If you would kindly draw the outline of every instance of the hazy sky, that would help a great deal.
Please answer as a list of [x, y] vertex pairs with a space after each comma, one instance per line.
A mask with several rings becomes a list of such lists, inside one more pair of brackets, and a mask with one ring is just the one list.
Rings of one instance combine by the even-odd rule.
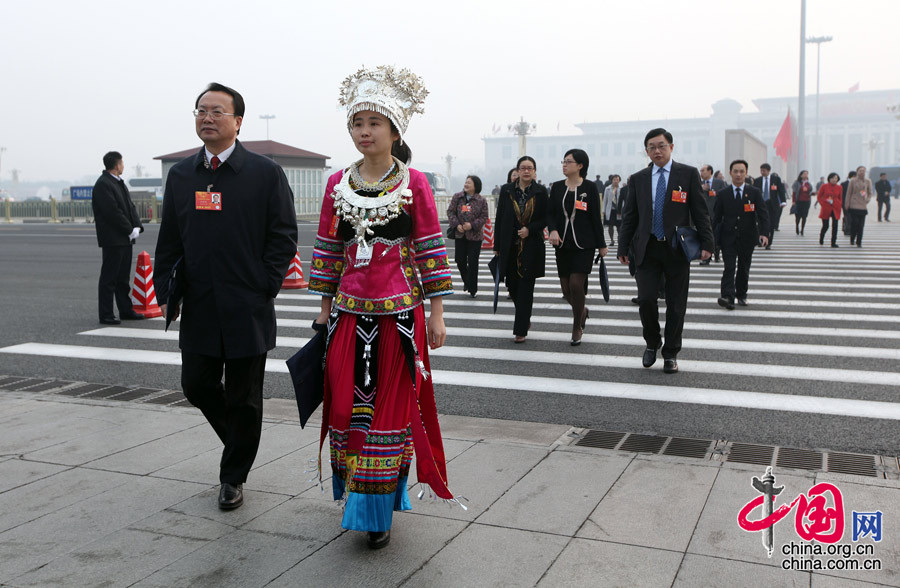
[[[423, 77], [430, 92], [423, 115], [413, 119], [406, 137], [414, 151], [414, 165], [434, 164], [449, 152], [466, 168], [483, 165], [483, 136], [522, 117], [538, 124], [538, 134], [572, 133], [577, 122], [707, 116], [712, 102], [730, 96], [752, 111], [752, 98], [796, 95], [798, 89], [800, 0], [679, 0], [531, 2], [498, 0], [391, 2], [301, 1], [212, 2], [0, 1], [0, 147], [4, 147], [0, 185], [9, 181], [11, 168], [19, 169], [21, 181], [75, 179], [100, 172], [102, 153], [112, 149], [123, 152], [129, 177], [137, 163], [159, 176], [158, 155], [200, 145], [190, 112], [196, 95], [211, 80], [238, 88], [248, 104], [240, 139], [266, 139], [266, 126], [259, 114], [276, 114], [270, 125], [272, 139], [331, 156], [333, 168], [357, 158], [336, 101], [341, 80], [362, 65], [392, 64], [409, 68]], [[900, 3], [896, 0], [807, 0], [807, 35], [833, 35], [835, 39], [822, 47], [822, 92], [843, 92], [858, 81], [862, 91], [900, 87]], [[815, 93], [815, 45], [807, 50], [807, 93]]]

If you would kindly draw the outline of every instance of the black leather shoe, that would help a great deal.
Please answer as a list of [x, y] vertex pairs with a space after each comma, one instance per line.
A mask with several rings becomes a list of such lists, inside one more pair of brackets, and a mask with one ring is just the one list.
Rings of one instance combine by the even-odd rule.
[[657, 356], [657, 351], [660, 347], [654, 348], [647, 347], [643, 353], [642, 362], [643, 367], [648, 368], [652, 366], [656, 362]]
[[723, 297], [719, 297], [717, 300], [718, 305], [729, 310], [734, 310], [734, 304], [729, 300]]
[[771, 245], [767, 245], [766, 247], [765, 245], [765, 250], [771, 250]]
[[664, 373], [671, 374], [678, 372], [678, 366], [677, 361], [674, 357], [670, 359], [664, 359], [664, 367], [663, 369]]
[[144, 315], [134, 312], [127, 314], [121, 314], [120, 316], [121, 320], [143, 320], [146, 318]]
[[839, 245], [835, 244], [837, 243], [832, 243], [831, 246], [833, 248], [839, 248]]
[[738, 298], [737, 301], [738, 305], [743, 306], [748, 306], [748, 304], [746, 298]]
[[635, 304], [639, 304], [639, 298], [637, 297], [633, 297], [631, 300], [632, 303]]
[[231, 510], [240, 507], [243, 503], [242, 485], [232, 485], [224, 482], [221, 486], [218, 501], [218, 505], [221, 510]]
[[710, 259], [705, 259], [707, 260], [701, 260], [699, 263], [699, 265], [705, 266], [706, 265], [710, 265], [711, 261]]
[[100, 318], [99, 321], [101, 324], [110, 325], [117, 325], [121, 324], [121, 321], [117, 318], [113, 316], [114, 317], [110, 317]]
[[367, 544], [370, 549], [377, 550], [386, 547], [390, 541], [390, 531], [383, 532], [367, 532]]

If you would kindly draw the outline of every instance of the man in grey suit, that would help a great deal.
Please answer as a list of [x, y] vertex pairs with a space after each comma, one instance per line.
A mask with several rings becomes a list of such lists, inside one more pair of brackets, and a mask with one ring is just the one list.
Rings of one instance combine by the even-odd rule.
[[[713, 168], [708, 163], [700, 167], [701, 189], [704, 193], [710, 216], [712, 219], [716, 198], [717, 192], [727, 186], [724, 180], [713, 177]], [[720, 259], [720, 248], [718, 242], [715, 245], [714, 258], [717, 263]], [[709, 265], [712, 260], [710, 259], [701, 260], [700, 265]]]

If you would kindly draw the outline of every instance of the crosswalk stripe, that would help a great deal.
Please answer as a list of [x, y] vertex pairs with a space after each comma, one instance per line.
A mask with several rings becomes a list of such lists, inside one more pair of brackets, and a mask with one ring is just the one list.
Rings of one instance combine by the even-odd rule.
[[[836, 302], [827, 300], [819, 301], [790, 298], [783, 300], [761, 299], [751, 296], [750, 301], [754, 307], [767, 306], [813, 307], [822, 308], [832, 308], [837, 305], [843, 308], [848, 308], [872, 310], [900, 310], [900, 302], [896, 303], [857, 301], [844, 301]], [[691, 288], [688, 304], [693, 305], [701, 303], [715, 304], [715, 300], [719, 295], [719, 290], [708, 289], [709, 297], [702, 297], [695, 295], [702, 293]], [[318, 295], [289, 294], [287, 295], [278, 295], [280, 299], [294, 300], [305, 299], [310, 299], [321, 300]], [[631, 298], [636, 295], [636, 287], [631, 294], [611, 294], [610, 300], [616, 302], [630, 302]], [[546, 299], [561, 299], [561, 292], [554, 294], [544, 294], [537, 291], [534, 297], [535, 301]], [[471, 304], [478, 301], [465, 300], [456, 300], [452, 297], [446, 300], [445, 304], [451, 303]], [[492, 302], [482, 301], [481, 305], [490, 306]], [[829, 296], [839, 296], [840, 292], [832, 292]], [[596, 284], [592, 284], [595, 289], [600, 290]], [[501, 298], [505, 300], [505, 295], [501, 292]], [[751, 289], [750, 295], [757, 294]], [[486, 288], [484, 297], [488, 296]]]
[[[880, 419], [900, 420], [900, 404], [876, 401], [713, 389], [648, 385], [524, 376], [462, 372], [443, 370], [432, 370], [433, 381], [440, 385], [461, 385], [498, 390], [524, 391], [636, 400], [695, 404]], [[70, 358], [168, 365], [181, 365], [180, 353], [52, 344], [26, 343], [0, 349], [1, 353], [12, 353]], [[287, 367], [281, 360], [266, 363], [266, 372], [287, 373]]]
[[[828, 368], [812, 368], [790, 365], [767, 365], [763, 368], [754, 364], [689, 360], [681, 360], [682, 367], [693, 372], [741, 376], [751, 376], [870, 384], [877, 385], [900, 386], [900, 373]], [[569, 364], [576, 360], [579, 366], [603, 367], [627, 369], [643, 369], [640, 363], [632, 356], [592, 354], [574, 354], [549, 351], [538, 351], [468, 347], [447, 345], [429, 352], [433, 357], [443, 357], [557, 364]], [[149, 329], [114, 327], [108, 327], [82, 332], [81, 335], [175, 341], [178, 335]], [[298, 349], [307, 343], [307, 338], [278, 336], [276, 347]]]
[[[750, 333], [798, 335], [798, 328], [794, 326], [724, 323], [702, 323], [685, 321], [685, 330], [720, 331], [732, 333], [739, 332]], [[896, 339], [900, 340], [900, 331], [887, 331], [880, 329], [865, 329], [814, 327], [804, 326], [801, 333], [803, 336], [832, 338], [836, 340], [842, 337]], [[641, 329], [640, 319], [629, 320], [613, 319], [601, 315], [595, 316], [590, 324], [600, 329], [618, 328]], [[477, 320], [483, 322], [508, 322], [513, 318], [508, 314], [486, 316], [482, 314], [449, 312], [444, 311], [443, 315], [446, 320]], [[320, 308], [312, 306], [288, 305], [275, 305], [276, 312], [302, 313], [310, 315], [314, 318], [320, 312]], [[568, 324], [571, 318], [535, 316], [530, 320], [535, 324]], [[278, 323], [283, 326], [289, 325], [283, 321], [291, 319], [279, 319]], [[559, 305], [559, 310], [569, 310], [568, 306]], [[636, 314], [634, 309], [630, 309], [632, 314]], [[816, 323], [822, 318], [815, 318]], [[661, 326], [666, 321], [661, 320]]]

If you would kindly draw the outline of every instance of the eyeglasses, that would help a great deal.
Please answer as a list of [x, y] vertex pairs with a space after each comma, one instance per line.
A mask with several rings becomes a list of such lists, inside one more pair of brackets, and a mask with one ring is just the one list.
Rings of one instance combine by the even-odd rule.
[[235, 113], [228, 113], [216, 110], [210, 111], [203, 109], [196, 109], [192, 111], [195, 118], [202, 119], [207, 117], [207, 115], [211, 116], [215, 120], [221, 120], [225, 116], [235, 116]]
[[535, 167], [530, 166], [528, 167], [520, 167], [517, 169], [521, 172], [531, 172], [535, 170]]
[[560, 163], [563, 165], [573, 164], [577, 164], [577, 162], [573, 160], [562, 160]]
[[669, 147], [669, 143], [662, 143], [664, 144], [647, 145], [646, 150], [647, 152], [662, 151]]

